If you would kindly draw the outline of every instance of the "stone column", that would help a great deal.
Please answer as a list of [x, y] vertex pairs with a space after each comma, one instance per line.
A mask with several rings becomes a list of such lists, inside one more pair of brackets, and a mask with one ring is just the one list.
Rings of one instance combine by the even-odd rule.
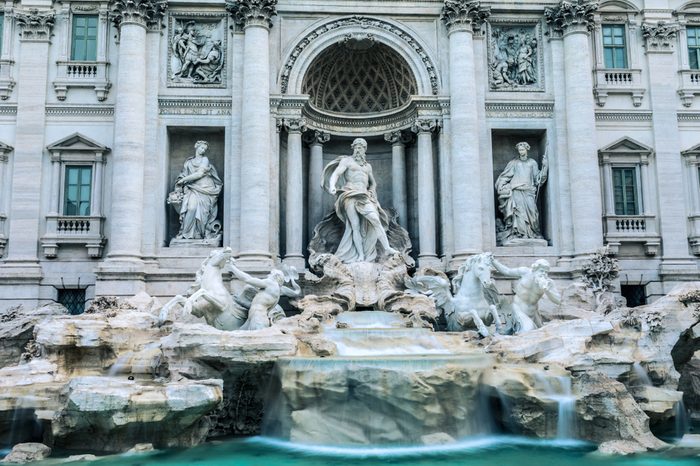
[[697, 267], [691, 260], [689, 252], [687, 227], [689, 210], [686, 203], [685, 189], [681, 181], [683, 177], [683, 165], [681, 156], [680, 139], [677, 117], [677, 102], [676, 87], [668, 84], [675, 83], [678, 68], [675, 53], [675, 48], [678, 25], [660, 22], [655, 24], [642, 24], [642, 33], [645, 39], [646, 56], [648, 63], [650, 93], [656, 165], [656, 180], [658, 201], [663, 208], [658, 210], [660, 230], [662, 238], [662, 261], [660, 274], [668, 274], [697, 273]]
[[436, 240], [435, 187], [432, 134], [438, 127], [438, 122], [433, 119], [417, 119], [412, 129], [417, 134], [418, 162], [417, 172], [418, 176], [418, 199], [419, 267], [434, 267], [440, 264], [436, 252]]
[[448, 28], [449, 42], [449, 89], [451, 101], [451, 130], [450, 135], [453, 232], [454, 252], [452, 256], [453, 267], [462, 262], [469, 255], [482, 252], [482, 208], [481, 185], [478, 181], [481, 171], [479, 155], [479, 133], [477, 113], [477, 98], [475, 69], [474, 64], [473, 27], [481, 24], [490, 14], [489, 8], [482, 8], [477, 0], [445, 0], [441, 18]]
[[60, 157], [60, 153], [56, 152], [51, 154], [51, 195], [56, 197], [51, 199], [49, 215], [58, 215], [61, 208], [61, 202], [62, 200], [59, 194], [61, 190], [59, 185], [61, 177], [60, 167], [61, 169]]
[[147, 76], [146, 53], [147, 28], [154, 23], [159, 23], [164, 15], [167, 2], [160, 0], [114, 0], [111, 5], [113, 22], [119, 30], [119, 41], [114, 132], [114, 146], [112, 164], [112, 189], [108, 262], [131, 262], [133, 267], [141, 263], [143, 230], [146, 121], [146, 80]]
[[313, 133], [307, 132], [307, 141], [310, 147], [310, 157], [308, 171], [308, 202], [307, 206], [308, 226], [308, 234], [309, 238], [313, 236], [314, 228], [322, 221], [324, 214], [321, 201], [323, 194], [321, 179], [323, 170], [323, 145], [330, 140], [330, 135], [324, 132], [314, 131]]
[[284, 261], [289, 265], [293, 266], [300, 270], [304, 269], [303, 242], [303, 174], [302, 151], [302, 133], [306, 131], [306, 122], [304, 118], [284, 119], [283, 123], [288, 133], [286, 179], [285, 227], [286, 249]]
[[403, 228], [407, 229], [407, 203], [406, 180], [406, 172], [405, 149], [406, 143], [410, 140], [406, 133], [399, 131], [395, 131], [384, 135], [385, 141], [392, 143], [392, 195], [393, 207], [396, 211], [398, 215], [398, 222]]
[[594, 136], [596, 131], [592, 85], [590, 40], [589, 32], [593, 25], [593, 15], [599, 4], [592, 0], [564, 0], [557, 7], [545, 9], [545, 17], [555, 34], [563, 34], [564, 77], [566, 92], [566, 114], [567, 148], [569, 160], [571, 187], [571, 205], [573, 220], [574, 242], [574, 253], [579, 256], [592, 253], [603, 244], [602, 212], [602, 199], [600, 189], [600, 170], [598, 165], [597, 148]]
[[2, 258], [4, 254], [7, 241], [7, 237], [5, 235], [5, 227], [7, 198], [7, 191], [6, 189], [7, 185], [5, 177], [6, 176], [5, 168], [9, 160], [8, 153], [13, 149], [5, 144], [0, 143], [0, 258]]
[[21, 10], [15, 12], [15, 18], [21, 29], [20, 45], [21, 49], [18, 64], [18, 91], [15, 145], [13, 164], [9, 219], [8, 262], [15, 262], [15, 266], [33, 269], [27, 273], [33, 278], [40, 278], [41, 271], [38, 261], [38, 241], [40, 236], [41, 214], [41, 184], [42, 162], [44, 157], [45, 109], [49, 62], [49, 51], [51, 32], [54, 22], [54, 15], [53, 11]]
[[240, 196], [241, 200], [240, 249], [239, 256], [244, 267], [253, 268], [267, 268], [272, 264], [271, 243], [271, 158], [270, 97], [269, 30], [272, 26], [271, 17], [276, 14], [277, 0], [227, 0], [226, 6], [236, 23], [244, 27], [243, 80], [243, 96], [241, 115], [241, 171]]

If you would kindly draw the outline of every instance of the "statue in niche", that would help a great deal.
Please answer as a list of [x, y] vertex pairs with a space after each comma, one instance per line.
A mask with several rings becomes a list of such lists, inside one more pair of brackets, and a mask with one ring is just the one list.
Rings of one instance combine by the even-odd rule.
[[538, 84], [538, 57], [537, 52], [538, 44], [535, 27], [526, 28], [518, 27], [502, 27], [493, 29], [491, 41], [491, 88], [496, 90], [533, 87]]
[[400, 251], [407, 263], [412, 263], [408, 254], [410, 243], [407, 232], [396, 223], [396, 214], [390, 216], [380, 205], [377, 198], [376, 185], [371, 166], [366, 160], [367, 142], [359, 137], [352, 142], [353, 155], [339, 157], [325, 167], [322, 179], [322, 186], [329, 193], [336, 196], [335, 209], [316, 227], [309, 247], [311, 254], [310, 260], [312, 263], [319, 254], [332, 253], [343, 263], [374, 262], [387, 258]]
[[521, 142], [516, 145], [518, 152], [518, 157], [510, 161], [502, 173], [498, 176], [495, 186], [498, 197], [499, 209], [503, 218], [499, 224], [497, 237], [499, 245], [547, 245], [540, 232], [540, 223], [537, 203], [540, 190], [546, 181], [548, 172], [548, 164], [547, 153], [543, 156], [541, 169], [539, 169], [537, 162], [528, 156], [530, 145], [525, 142]]
[[220, 246], [222, 234], [221, 222], [217, 219], [218, 211], [218, 200], [223, 184], [217, 173], [216, 169], [205, 155], [209, 146], [206, 141], [196, 141], [195, 146], [195, 155], [188, 158], [185, 162], [182, 172], [178, 175], [174, 190], [168, 197], [168, 203], [178, 211], [180, 224], [180, 229], [176, 237], [171, 241], [171, 245], [189, 245]]
[[538, 306], [539, 300], [545, 295], [555, 304], [561, 304], [561, 297], [556, 288], [553, 281], [547, 276], [551, 266], [545, 259], [539, 259], [534, 262], [531, 267], [525, 267], [509, 268], [493, 258], [492, 265], [497, 271], [508, 277], [519, 278], [513, 289], [515, 293], [510, 308], [510, 316], [507, 320], [508, 322], [506, 333], [513, 334], [518, 334], [542, 327], [542, 319], [539, 313]]
[[185, 82], [195, 84], [220, 84], [222, 80], [222, 72], [224, 64], [224, 57], [220, 38], [222, 34], [219, 23], [204, 23], [200, 24], [190, 21], [180, 21], [176, 23], [171, 45], [171, 80], [175, 82]]

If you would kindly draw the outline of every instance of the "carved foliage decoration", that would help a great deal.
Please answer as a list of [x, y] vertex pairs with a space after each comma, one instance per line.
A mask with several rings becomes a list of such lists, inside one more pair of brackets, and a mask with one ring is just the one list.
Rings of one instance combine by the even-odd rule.
[[226, 8], [236, 23], [245, 27], [252, 24], [259, 25], [265, 25], [268, 27], [272, 27], [272, 17], [276, 15], [276, 10], [277, 0], [226, 0]]
[[566, 29], [573, 26], [579, 26], [584, 27], [590, 31], [593, 27], [593, 15], [599, 6], [599, 2], [595, 0], [562, 0], [558, 6], [551, 8], [545, 8], [544, 16], [548, 24], [550, 24], [555, 31], [562, 32]]
[[645, 40], [645, 47], [648, 52], [661, 51], [673, 51], [679, 26], [676, 24], [669, 24], [663, 21], [660, 21], [655, 24], [650, 24], [646, 23], [641, 26], [642, 33]]
[[488, 47], [489, 67], [489, 82], [491, 91], [544, 91], [544, 80], [542, 48], [542, 40], [540, 24], [498, 24], [491, 23], [489, 29], [489, 43]]
[[226, 19], [218, 15], [214, 17], [202, 17], [198, 16], [196, 20], [191, 17], [170, 17], [169, 32], [168, 67], [168, 87], [223, 87], [225, 83], [225, 65], [227, 33], [225, 23]]
[[450, 31], [455, 29], [462, 28], [468, 30], [472, 27], [480, 27], [483, 23], [490, 15], [490, 7], [481, 7], [480, 2], [473, 0], [445, 0], [441, 15], [442, 20]]
[[31, 9], [29, 10], [17, 10], [14, 14], [17, 22], [22, 28], [22, 39], [40, 41], [49, 39], [55, 20], [55, 16], [53, 11], [41, 11], [37, 9]]
[[429, 56], [418, 42], [409, 34], [402, 29], [392, 24], [377, 18], [371, 18], [360, 16], [353, 16], [351, 17], [338, 19], [320, 26], [309, 33], [298, 43], [285, 63], [280, 82], [282, 94], [287, 93], [290, 73], [300, 55], [311, 43], [329, 32], [345, 27], [358, 27], [364, 29], [380, 29], [396, 36], [406, 43], [407, 47], [415, 52], [421, 59], [425, 67], [430, 80], [433, 95], [438, 95], [439, 91], [439, 79], [435, 66]]
[[135, 23], [144, 25], [150, 28], [159, 27], [167, 9], [167, 0], [112, 0], [111, 5], [111, 18], [115, 26], [118, 28], [124, 23]]

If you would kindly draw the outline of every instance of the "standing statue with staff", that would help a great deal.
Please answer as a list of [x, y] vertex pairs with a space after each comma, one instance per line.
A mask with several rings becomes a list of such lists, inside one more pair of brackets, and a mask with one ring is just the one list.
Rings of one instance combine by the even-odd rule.
[[548, 170], [548, 158], [546, 152], [542, 159], [542, 168], [540, 169], [536, 161], [528, 156], [530, 145], [526, 142], [521, 142], [516, 145], [518, 152], [518, 157], [510, 161], [502, 173], [498, 176], [495, 186], [498, 197], [498, 206], [503, 218], [503, 223], [498, 233], [498, 240], [501, 245], [513, 244], [523, 240], [536, 239], [541, 239], [539, 211], [537, 206], [540, 189], [547, 180]]

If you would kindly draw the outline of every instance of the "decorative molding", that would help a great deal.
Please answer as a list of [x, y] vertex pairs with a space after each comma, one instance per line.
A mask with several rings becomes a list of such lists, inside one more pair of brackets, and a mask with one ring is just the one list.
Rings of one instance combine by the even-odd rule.
[[113, 117], [114, 113], [114, 106], [96, 105], [46, 105], [46, 116], [73, 117]]
[[[507, 91], [512, 92], [541, 92], [545, 90], [544, 81], [545, 73], [543, 51], [543, 40], [541, 24], [539, 20], [533, 18], [528, 20], [502, 17], [490, 19], [487, 26], [489, 43], [487, 48], [489, 84], [490, 91], [497, 92]], [[530, 55], [522, 59], [535, 59], [531, 71], [534, 76], [521, 79], [532, 82], [519, 83], [516, 74], [520, 52], [523, 47], [523, 41], [529, 39]], [[520, 45], [516, 50], [508, 45], [509, 36], [520, 36]], [[504, 35], [507, 43], [502, 44]]]
[[680, 111], [677, 115], [677, 120], [680, 122], [700, 122], [700, 112], [684, 112], [680, 113]]
[[175, 98], [159, 98], [159, 114], [164, 115], [231, 115], [231, 101], [224, 99], [197, 99]]
[[289, 78], [290, 73], [299, 57], [305, 48], [328, 32], [347, 27], [359, 27], [362, 29], [374, 28], [383, 30], [396, 36], [406, 43], [407, 47], [413, 50], [421, 59], [425, 67], [430, 80], [433, 95], [437, 95], [439, 91], [439, 80], [435, 65], [422, 47], [411, 35], [401, 28], [393, 24], [378, 18], [374, 18], [361, 16], [351, 16], [353, 17], [340, 18], [324, 24], [316, 28], [299, 41], [291, 54], [287, 59], [283, 67], [283, 71], [280, 84], [282, 94], [286, 94], [288, 90]]
[[160, 28], [167, 9], [167, 0], [112, 0], [110, 16], [116, 28], [120, 29], [122, 24], [131, 23], [141, 25], [150, 29], [156, 29]]
[[384, 135], [384, 140], [389, 143], [393, 145], [398, 144], [404, 145], [410, 142], [413, 138], [412, 134], [408, 131], [404, 131], [398, 130], [400, 131], [395, 131], [389, 132]]
[[293, 133], [304, 133], [307, 129], [307, 123], [306, 119], [302, 117], [303, 118], [285, 118], [281, 120], [281, 123], [288, 132]]
[[438, 131], [440, 127], [440, 121], [436, 119], [430, 118], [417, 118], [411, 128], [411, 131], [417, 134], [424, 133], [430, 133]]
[[13, 14], [16, 20], [18, 25], [22, 27], [22, 31], [21, 40], [28, 41], [49, 41], [55, 20], [55, 14], [52, 10], [44, 11], [36, 9], [30, 9], [28, 10], [15, 10]]
[[0, 116], [5, 115], [11, 115], [13, 116], [17, 114], [17, 106], [15, 105], [0, 105]]
[[236, 24], [242, 26], [243, 28], [251, 26], [260, 26], [268, 28], [272, 28], [272, 17], [277, 14], [276, 8], [277, 4], [277, 0], [226, 0], [226, 8]]
[[[227, 55], [228, 49], [227, 18], [224, 14], [212, 12], [178, 12], [169, 16], [168, 23], [168, 41], [169, 45], [167, 53], [167, 86], [174, 88], [226, 88]], [[185, 71], [193, 78], [178, 76], [183, 70], [184, 65], [183, 61], [187, 54], [187, 50], [177, 53], [178, 47], [189, 47], [192, 43], [197, 48], [196, 52], [197, 58], [207, 58], [211, 63], [190, 63]], [[191, 26], [194, 38], [190, 38], [186, 44], [177, 44], [183, 35], [176, 37], [179, 32]], [[211, 45], [207, 45], [207, 40], [212, 40]], [[213, 64], [214, 59], [218, 60]]]
[[486, 102], [486, 111], [487, 117], [494, 118], [553, 118], [554, 110], [554, 103], [550, 102], [536, 103], [522, 103], [500, 102]]
[[595, 112], [595, 118], [597, 122], [611, 121], [620, 122], [628, 121], [632, 122], [645, 121], [652, 121], [652, 112], [643, 111], [641, 112]]
[[642, 34], [645, 40], [645, 46], [647, 53], [654, 52], [669, 53], [673, 52], [679, 27], [679, 24], [670, 24], [663, 21], [660, 21], [655, 24], [644, 23], [641, 27]]
[[591, 31], [594, 25], [594, 13], [598, 10], [599, 4], [597, 0], [562, 0], [557, 6], [545, 8], [544, 15], [546, 21], [552, 28], [556, 32], [564, 33], [568, 30], [573, 31]]
[[331, 137], [329, 133], [320, 131], [308, 131], [304, 133], [303, 139], [306, 143], [311, 146], [316, 145], [322, 145], [330, 141]]
[[481, 7], [480, 1], [472, 0], [445, 0], [441, 14], [441, 19], [448, 29], [448, 33], [463, 31], [472, 32], [480, 29], [482, 25], [490, 15], [491, 11], [490, 7]]

